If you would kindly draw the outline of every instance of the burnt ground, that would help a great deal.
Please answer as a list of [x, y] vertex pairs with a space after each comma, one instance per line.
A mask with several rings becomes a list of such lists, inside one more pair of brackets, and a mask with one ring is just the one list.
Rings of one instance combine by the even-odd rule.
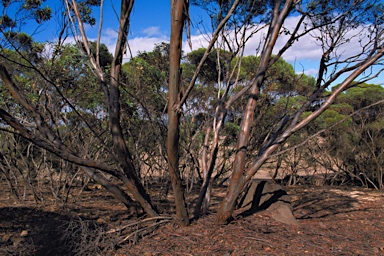
[[[193, 221], [189, 227], [179, 227], [172, 214], [156, 220], [147, 220], [143, 216], [137, 219], [127, 215], [124, 206], [118, 203], [104, 190], [83, 191], [76, 201], [70, 200], [65, 207], [55, 205], [48, 200], [43, 204], [38, 205], [31, 201], [17, 202], [10, 196], [6, 186], [2, 186], [0, 200], [0, 255], [164, 255], [384, 255], [384, 192], [359, 188], [323, 187], [292, 187], [287, 190], [292, 199], [294, 214], [300, 224], [296, 227], [274, 221], [269, 211], [261, 211], [245, 217], [238, 211], [230, 224], [222, 226], [214, 224], [216, 204], [210, 213], [197, 221]], [[173, 211], [162, 207], [168, 205], [168, 200], [156, 201], [157, 206], [165, 212]], [[219, 201], [225, 190], [220, 188], [215, 192], [219, 197], [214, 198], [214, 205]]]

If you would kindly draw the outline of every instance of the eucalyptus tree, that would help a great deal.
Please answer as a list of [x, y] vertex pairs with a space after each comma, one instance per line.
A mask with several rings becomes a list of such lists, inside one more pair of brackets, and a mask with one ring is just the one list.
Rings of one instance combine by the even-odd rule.
[[[260, 58], [253, 56], [237, 56], [227, 51], [222, 50], [218, 51], [212, 50], [203, 66], [194, 89], [186, 103], [188, 109], [193, 109], [192, 113], [196, 116], [204, 116], [204, 122], [196, 117], [196, 125], [207, 128], [204, 142], [204, 146], [201, 152], [201, 156], [203, 183], [201, 191], [195, 207], [195, 218], [200, 214], [200, 206], [203, 212], [208, 211], [210, 196], [210, 180], [214, 170], [217, 169], [215, 180], [222, 174], [223, 166], [233, 152], [229, 150], [220, 151], [220, 159], [217, 160], [219, 145], [235, 147], [233, 143], [236, 139], [240, 129], [240, 123], [244, 109], [245, 99], [243, 98], [228, 103], [224, 111], [216, 107], [226, 101], [226, 97], [234, 97], [253, 79], [255, 68], [260, 62]], [[253, 129], [258, 129], [259, 137], [250, 141], [249, 146], [250, 153], [255, 152], [280, 116], [291, 97], [306, 95], [315, 85], [315, 79], [302, 74], [298, 75], [294, 71], [293, 66], [280, 58], [267, 71], [266, 77], [258, 106], [258, 111], [265, 114], [260, 114], [253, 124]], [[183, 75], [185, 81], [189, 81], [192, 75], [190, 70], [195, 70], [205, 51], [204, 47], [185, 55], [183, 66], [184, 70]], [[221, 113], [220, 118], [212, 113]], [[207, 148], [211, 148], [209, 153]], [[216, 162], [220, 160], [220, 165]]]
[[[270, 5], [273, 11], [270, 19], [267, 33], [261, 50], [260, 63], [257, 68], [256, 74], [250, 86], [246, 107], [242, 121], [238, 138], [237, 151], [233, 166], [233, 171], [228, 191], [220, 207], [217, 217], [219, 223], [226, 222], [231, 216], [238, 196], [252, 177], [272, 154], [294, 133], [307, 125], [327, 109], [334, 101], [337, 96], [351, 85], [353, 81], [360, 78], [364, 81], [373, 78], [363, 72], [381, 60], [384, 53], [383, 44], [383, 31], [382, 6], [369, 1], [354, 2], [346, 1], [336, 3], [332, 1], [322, 2], [321, 6], [314, 2], [305, 3], [300, 1], [275, 1]], [[277, 59], [298, 39], [303, 35], [316, 30], [317, 34], [313, 35], [320, 45], [323, 52], [320, 60], [318, 75], [316, 82], [315, 89], [307, 96], [305, 101], [296, 109], [287, 109], [271, 133], [267, 136], [259, 149], [256, 157], [248, 163], [246, 161], [248, 144], [251, 136], [251, 131], [259, 96], [263, 88], [266, 72]], [[361, 41], [362, 47], [359, 52], [348, 55], [342, 55], [342, 46], [348, 44], [354, 36], [360, 35], [366, 32], [370, 39], [366, 41]], [[318, 108], [314, 110], [308, 115], [302, 116], [330, 85], [337, 79], [341, 77], [345, 75], [340, 86], [320, 102]], [[297, 12], [300, 17], [296, 27], [290, 29], [284, 26], [284, 21], [292, 12]], [[276, 42], [282, 31], [290, 35], [284, 46], [279, 49], [275, 49]], [[271, 55], [273, 51], [278, 52], [275, 57]], [[368, 10], [373, 13], [367, 17]], [[376, 18], [372, 20], [371, 15]]]
[[361, 84], [347, 90], [338, 98], [335, 105], [330, 108], [330, 113], [321, 118], [327, 123], [336, 123], [339, 119], [343, 119], [349, 117], [346, 124], [340, 124], [334, 127], [325, 133], [326, 142], [323, 146], [324, 152], [327, 152], [339, 161], [337, 165], [338, 169], [336, 173], [349, 177], [349, 181], [359, 181], [365, 186], [379, 189], [383, 189], [383, 156], [384, 152], [383, 145], [383, 139], [384, 90], [382, 86], [370, 84]]
[[[94, 155], [86, 155], [77, 148], [69, 145], [65, 142], [63, 136], [56, 127], [59, 123], [48, 113], [51, 108], [47, 108], [48, 112], [38, 108], [39, 102], [33, 102], [15, 80], [13, 74], [9, 72], [11, 60], [4, 58], [0, 67], [2, 84], [8, 88], [19, 105], [23, 107], [35, 127], [28, 128], [19, 123], [12, 115], [1, 108], [1, 118], [22, 136], [36, 144], [44, 148], [63, 159], [79, 165], [85, 173], [102, 185], [128, 207], [132, 207], [133, 200], [124, 190], [109, 180], [106, 176], [106, 173], [122, 181], [131, 195], [150, 216], [158, 215], [151, 203], [149, 197], [138, 178], [132, 161], [132, 157], [124, 139], [123, 130], [120, 123], [119, 82], [123, 55], [127, 38], [129, 17], [134, 1], [122, 1], [120, 23], [118, 38], [116, 45], [116, 51], [108, 69], [100, 62], [100, 40], [94, 44], [89, 42], [84, 31], [84, 22], [93, 23], [93, 19], [89, 15], [90, 7], [85, 3], [70, 2], [66, 0], [67, 19], [72, 22], [78, 18], [78, 26], [75, 35], [80, 35], [83, 40], [78, 40], [78, 48], [82, 54], [80, 59], [87, 60], [84, 64], [93, 74], [104, 94], [104, 113], [108, 112], [109, 127], [112, 144], [111, 158], [119, 164], [114, 165], [96, 159]], [[47, 91], [58, 93], [65, 105], [59, 107], [76, 114], [79, 119], [84, 121], [85, 125], [94, 136], [99, 139], [95, 147], [102, 147], [105, 142], [99, 133], [94, 130], [92, 124], [86, 121], [85, 114], [81, 113], [76, 103], [69, 100], [55, 80], [61, 77], [50, 77], [48, 73], [38, 69], [32, 61], [26, 60], [27, 64], [22, 66], [20, 62], [15, 61], [14, 70], [20, 67], [33, 70], [38, 73], [47, 84]], [[11, 43], [14, 50], [21, 54], [20, 47], [9, 40], [8, 31], [2, 28], [3, 38], [7, 43]], [[87, 86], [83, 83], [81, 90], [85, 93]], [[14, 29], [11, 25], [7, 25], [8, 30]], [[96, 52], [92, 52], [92, 48], [96, 48]], [[99, 6], [100, 2], [92, 3]], [[26, 13], [32, 10], [27, 8]], [[25, 9], [25, 4], [20, 5]], [[63, 116], [62, 122], [66, 123]], [[10, 3], [16, 5], [21, 3]], [[84, 73], [79, 77], [84, 77]], [[98, 117], [102, 117], [101, 113]]]
[[[221, 113], [225, 113], [228, 109], [225, 105], [230, 105], [240, 97], [245, 97], [246, 101], [238, 136], [235, 156], [228, 191], [218, 211], [217, 218], [218, 223], [224, 223], [229, 220], [235, 207], [237, 199], [254, 175], [269, 158], [274, 155], [277, 151], [291, 135], [303, 128], [329, 108], [339, 94], [354, 84], [354, 80], [367, 81], [381, 73], [381, 69], [371, 69], [372, 65], [381, 63], [384, 52], [383, 47], [383, 4], [372, 1], [344, 1], [340, 2], [330, 1], [290, 1], [281, 1], [253, 2], [248, 4], [257, 9], [244, 8], [253, 12], [240, 12], [250, 18], [248, 24], [262, 24], [265, 29], [253, 32], [262, 34], [260, 44], [256, 49], [260, 61], [255, 67], [254, 75], [249, 84], [233, 96], [226, 98]], [[318, 75], [312, 90], [306, 91], [303, 101], [293, 108], [286, 109], [280, 113], [278, 120], [270, 131], [260, 140], [264, 141], [254, 154], [250, 154], [249, 142], [258, 131], [252, 129], [258, 114], [264, 114], [258, 111], [261, 101], [261, 96], [267, 81], [267, 72], [278, 59], [302, 38], [306, 35], [312, 37], [313, 42], [317, 44], [320, 50]], [[234, 1], [201, 1], [208, 6], [215, 5], [217, 14], [210, 17], [216, 17], [213, 27], [217, 24]], [[342, 81], [340, 86], [325, 97], [324, 92], [338, 79]], [[348, 53], [344, 50], [353, 42], [361, 46]], [[291, 25], [286, 22], [288, 17], [295, 17], [298, 23]], [[181, 102], [188, 97], [189, 87]], [[229, 39], [230, 32], [224, 34]], [[283, 41], [277, 45], [278, 39]], [[217, 118], [223, 122], [225, 118]], [[240, 6], [237, 10], [243, 10]]]
[[[207, 176], [199, 197], [198, 203], [202, 202], [213, 170], [219, 146], [220, 131], [225, 124], [227, 115], [236, 103], [242, 111], [237, 129], [237, 140], [228, 191], [218, 211], [217, 223], [225, 223], [230, 219], [239, 196], [257, 171], [284, 146], [287, 139], [321, 115], [343, 91], [362, 82], [366, 82], [381, 73], [382, 69], [371, 68], [383, 61], [383, 5], [370, 0], [314, 1], [287, 0], [267, 1], [201, 1], [212, 13], [212, 31], [208, 44], [186, 86], [180, 91], [181, 73], [180, 69], [182, 34], [189, 21], [189, 0], [171, 0], [171, 35], [169, 49], [169, 75], [167, 79], [167, 161], [175, 197], [176, 211], [183, 225], [190, 223], [182, 189], [179, 166], [180, 120], [191, 95], [198, 86], [199, 78], [212, 49], [216, 49], [217, 83], [216, 103], [209, 125], [214, 134], [212, 138], [208, 136], [204, 148], [208, 159], [203, 156]], [[14, 30], [21, 31], [19, 20], [6, 15], [9, 5], [16, 4], [22, 7], [26, 18], [35, 18], [37, 25], [49, 19], [49, 10], [40, 7], [41, 2], [28, 1], [22, 2], [2, 1], [4, 8], [1, 25], [2, 41], [0, 67], [1, 87], [6, 89], [12, 105], [0, 104], [1, 131], [17, 134], [63, 159], [79, 166], [88, 175], [102, 185], [128, 207], [139, 205], [150, 217], [159, 216], [149, 196], [141, 182], [129, 143], [130, 139], [122, 118], [131, 118], [131, 114], [122, 112], [122, 97], [124, 89], [123, 57], [126, 50], [130, 16], [135, 1], [123, 0], [120, 5], [118, 35], [115, 49], [110, 65], [102, 65], [100, 57], [101, 43], [100, 31], [95, 44], [90, 43], [84, 27], [86, 23], [96, 26], [96, 20], [92, 18], [91, 10], [98, 6], [101, 13], [105, 1], [87, 1], [65, 0], [65, 25], [59, 36], [60, 40], [70, 27], [80, 53], [79, 66], [70, 72], [82, 71], [82, 75], [73, 77], [73, 83], [81, 85], [78, 90], [85, 93], [88, 89], [88, 76], [94, 89], [97, 85], [103, 96], [94, 100], [98, 114], [93, 116], [97, 129], [87, 121], [88, 110], [78, 101], [70, 101], [71, 90], [66, 91], [61, 85], [67, 83], [52, 75], [49, 64], [56, 63], [55, 55], [47, 54], [44, 65], [40, 64], [43, 48], [34, 44], [30, 36]], [[319, 47], [319, 67], [316, 81], [291, 74], [292, 70], [281, 61], [282, 55], [308, 35]], [[73, 114], [94, 138], [93, 150], [103, 149], [105, 156], [97, 159], [94, 154], [86, 154], [81, 148], [69, 145], [58, 127], [65, 123], [65, 112]], [[51, 104], [56, 110], [46, 109], [42, 101], [37, 101], [28, 93], [35, 81], [27, 72], [33, 72], [47, 100], [54, 95], [59, 105]], [[250, 39], [260, 34], [259, 44], [252, 46], [258, 57], [249, 65], [250, 71], [245, 74], [241, 72], [242, 56]], [[267, 128], [258, 126], [258, 120], [273, 115]], [[341, 83], [338, 88], [328, 93], [327, 89], [335, 82]], [[30, 54], [24, 49], [37, 46], [36, 54]], [[287, 17], [295, 17], [296, 24], [287, 23]], [[276, 104], [282, 98], [286, 99], [286, 105]], [[355, 46], [350, 53], [344, 50], [351, 45]], [[229, 52], [229, 58], [219, 58], [225, 52]], [[98, 28], [102, 30], [102, 18], [99, 18]], [[195, 209], [196, 217], [201, 208], [198, 204]], [[60, 74], [65, 74], [64, 70], [53, 69]], [[59, 50], [63, 45], [61, 41], [57, 44]], [[294, 97], [296, 101], [294, 105], [289, 104]], [[41, 91], [33, 91], [38, 97]], [[10, 50], [17, 55], [7, 54]], [[243, 81], [241, 75], [247, 76]]]
[[143, 169], [138, 172], [145, 180], [151, 180], [151, 176], [156, 176], [160, 175], [167, 180], [169, 176], [165, 170], [166, 155], [166, 143], [167, 123], [166, 112], [169, 69], [169, 43], [162, 43], [155, 46], [152, 52], [140, 52], [123, 65], [121, 98], [122, 106], [121, 104], [123, 126], [130, 129], [125, 129], [129, 135], [129, 142], [130, 148], [134, 148], [135, 161], [137, 167]]

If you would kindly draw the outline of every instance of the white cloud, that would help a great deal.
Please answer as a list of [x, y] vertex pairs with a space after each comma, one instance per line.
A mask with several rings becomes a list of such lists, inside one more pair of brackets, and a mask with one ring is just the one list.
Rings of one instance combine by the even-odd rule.
[[[169, 39], [164, 36], [161, 36], [157, 37], [136, 37], [128, 40], [131, 52], [133, 56], [136, 56], [139, 51], [146, 51], [148, 52], [153, 50], [156, 44], [159, 44], [163, 42], [167, 42]], [[131, 58], [130, 54], [125, 57], [127, 58]]]
[[[157, 26], [153, 26], [145, 29], [141, 32], [146, 35], [133, 37], [130, 36], [128, 40], [132, 55], [136, 56], [139, 51], [152, 51], [156, 44], [163, 42], [168, 42], [170, 39], [160, 32], [160, 28]], [[310, 36], [306, 36], [301, 39], [292, 46], [283, 56], [284, 59], [290, 62], [304, 60], [317, 60], [321, 55], [321, 49], [315, 44]], [[101, 42], [104, 43], [112, 54], [114, 53], [117, 36], [117, 30], [110, 28], [108, 28], [103, 31], [101, 38]], [[252, 37], [247, 43], [245, 50], [245, 55], [255, 55], [260, 42], [264, 42], [261, 39], [267, 30], [264, 29]], [[208, 40], [210, 39], [210, 35], [191, 35], [192, 50], [195, 50], [199, 48], [208, 46]], [[286, 27], [293, 27], [298, 17], [289, 17], [286, 22]], [[288, 36], [282, 36], [277, 43], [275, 49], [280, 49], [288, 38]], [[191, 50], [187, 41], [183, 41], [183, 49], [184, 53], [189, 53]], [[127, 60], [131, 57], [129, 52], [125, 59]], [[89, 40], [96, 40], [96, 38], [89, 38]], [[69, 42], [75, 42], [72, 38]]]
[[[295, 67], [296, 72], [316, 76], [318, 71], [317, 69], [322, 53], [321, 47], [315, 43], [315, 39], [309, 35], [305, 35], [297, 41], [283, 54], [283, 58]], [[136, 56], [139, 51], [152, 51], [156, 44], [163, 42], [169, 42], [169, 38], [165, 34], [161, 34], [160, 28], [156, 26], [145, 28], [142, 32], [145, 36], [134, 36], [130, 35], [128, 40], [131, 52], [126, 53], [124, 61], [128, 61], [132, 56]], [[340, 47], [339, 53], [344, 53], [345, 57], [349, 55], [358, 53], [361, 49], [360, 42], [360, 37], [356, 35], [358, 31], [354, 30], [347, 33], [346, 38], [352, 38], [348, 43]], [[251, 38], [247, 43], [245, 50], [245, 55], [257, 55], [256, 51], [261, 43], [263, 43], [263, 37], [267, 31], [266, 27], [260, 31]], [[108, 48], [113, 55], [117, 36], [117, 31], [113, 29], [104, 29], [101, 40]], [[200, 35], [191, 35], [192, 50], [208, 46], [208, 41], [211, 35]], [[286, 29], [293, 30], [298, 21], [299, 17], [287, 17], [285, 24]], [[288, 35], [280, 35], [275, 47], [275, 55], [288, 39]], [[183, 41], [183, 52], [188, 54], [191, 50], [187, 41]], [[75, 41], [72, 39], [68, 38], [71, 43]], [[94, 37], [89, 40], [96, 40]]]
[[[144, 51], [148, 52], [153, 50], [156, 44], [169, 41], [167, 37], [163, 35], [159, 35], [158, 37], [149, 37], [149, 36], [129, 38], [128, 39], [130, 50], [125, 56], [124, 60], [127, 61], [132, 57], [136, 56], [139, 51], [143, 52]], [[103, 31], [101, 38], [101, 43], [106, 45], [110, 53], [114, 54], [115, 50], [116, 42], [118, 34], [116, 30], [109, 28]], [[67, 37], [65, 43], [75, 44], [75, 40], [74, 37]], [[89, 37], [88, 40], [92, 41], [96, 41], [96, 38]], [[130, 51], [133, 55], [131, 57]]]
[[64, 43], [67, 44], [76, 44], [75, 38], [73, 37], [66, 37]]
[[[322, 52], [320, 47], [315, 43], [313, 38], [309, 34], [303, 37], [284, 53], [283, 58], [287, 61], [293, 61], [302, 59], [309, 60], [318, 60], [321, 56]], [[267, 32], [267, 28], [264, 28], [254, 35], [252, 37], [246, 44], [244, 55], [256, 55], [256, 52], [260, 45], [260, 43], [264, 43], [263, 37]], [[210, 36], [204, 35], [193, 35], [191, 39], [193, 47], [193, 51], [201, 47], [207, 47], [208, 45], [207, 38], [210, 38]], [[275, 46], [275, 54], [283, 47], [289, 36], [287, 35], [281, 35], [278, 40]], [[286, 19], [285, 26], [289, 29], [293, 29], [298, 21], [300, 17], [289, 17]], [[184, 52], [190, 52], [189, 47], [187, 42], [184, 42], [183, 48]], [[228, 36], [234, 38], [234, 34]]]
[[151, 37], [152, 36], [156, 36], [161, 35], [160, 28], [161, 27], [156, 26], [152, 26], [147, 28], [143, 30], [142, 29], [142, 33], [146, 35], [147, 36]]
[[[208, 47], [207, 35], [192, 35], [190, 39], [192, 46], [192, 51], [200, 48], [204, 48]], [[182, 49], [184, 53], [188, 53], [191, 52], [191, 49], [189, 45], [188, 41], [183, 41]]]
[[[107, 46], [108, 49], [110, 53], [114, 54], [115, 50], [116, 41], [118, 34], [116, 30], [109, 28], [103, 31], [100, 41]], [[93, 39], [91, 40], [97, 40], [95, 39], [97, 38]]]
[[310, 69], [298, 71], [297, 73], [300, 74], [304, 73], [305, 75], [312, 76], [316, 77], [318, 73], [318, 69], [310, 68]]

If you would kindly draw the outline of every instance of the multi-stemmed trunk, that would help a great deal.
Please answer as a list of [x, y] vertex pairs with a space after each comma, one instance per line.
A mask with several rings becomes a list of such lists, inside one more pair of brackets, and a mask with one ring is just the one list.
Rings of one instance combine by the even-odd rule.
[[253, 123], [255, 111], [262, 83], [263, 83], [271, 55], [282, 26], [294, 2], [293, 0], [286, 1], [284, 7], [280, 10], [282, 1], [276, 1], [274, 7], [272, 19], [264, 46], [261, 55], [260, 63], [257, 70], [256, 75], [249, 93], [249, 97], [241, 124], [236, 151], [230, 183], [227, 194], [222, 203], [218, 212], [217, 219], [217, 223], [226, 223], [230, 218], [235, 206], [236, 200], [250, 178], [245, 176], [245, 162], [247, 153], [247, 149], [251, 127]]

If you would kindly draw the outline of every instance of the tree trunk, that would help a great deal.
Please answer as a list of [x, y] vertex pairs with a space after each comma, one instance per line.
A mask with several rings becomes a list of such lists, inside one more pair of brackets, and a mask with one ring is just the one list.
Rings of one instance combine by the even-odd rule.
[[[116, 111], [111, 114], [111, 130], [115, 145], [115, 149], [121, 166], [125, 173], [126, 177], [119, 172], [115, 172], [111, 166], [100, 164], [91, 160], [80, 158], [65, 145], [57, 135], [53, 132], [40, 114], [27, 99], [20, 88], [13, 82], [5, 67], [0, 64], [0, 76], [5, 84], [13, 95], [19, 102], [30, 114], [34, 118], [41, 135], [44, 134], [45, 138], [38, 134], [32, 134], [20, 124], [15, 121], [7, 112], [0, 109], [0, 117], [8, 123], [27, 139], [68, 161], [75, 163], [81, 166], [86, 166], [100, 169], [120, 178], [124, 183], [132, 194], [135, 200], [137, 200], [143, 209], [152, 217], [157, 216], [156, 212], [151, 205], [149, 198], [135, 174], [128, 150], [123, 139], [119, 119], [119, 107], [118, 100], [113, 107]], [[127, 195], [123, 195], [122, 191], [108, 182], [107, 180], [90, 169], [83, 169], [88, 175], [94, 178], [122, 202], [127, 205], [129, 202]]]
[[209, 139], [211, 131], [212, 131], [212, 127], [209, 125], [206, 131], [206, 134], [204, 142], [204, 147], [202, 156], [203, 170], [203, 184], [198, 196], [195, 207], [194, 212], [194, 218], [197, 219], [202, 211], [204, 214], [208, 210], [210, 202], [211, 190], [211, 186], [210, 182], [211, 178], [214, 168], [217, 156], [218, 150], [218, 130], [215, 131], [215, 135], [209, 159], [208, 158]]
[[73, 1], [73, 6], [75, 14], [77, 18], [79, 29], [82, 36], [82, 40], [92, 67], [94, 72], [99, 79], [103, 88], [108, 107], [110, 130], [113, 142], [115, 156], [119, 163], [122, 170], [127, 177], [118, 174], [136, 201], [137, 199], [143, 210], [153, 217], [158, 215], [151, 204], [149, 195], [147, 194], [138, 177], [134, 166], [132, 162], [132, 157], [126, 144], [123, 131], [120, 122], [120, 104], [119, 100], [120, 96], [120, 75], [124, 52], [125, 52], [128, 32], [131, 12], [134, 4], [134, 0], [122, 0], [121, 5], [119, 25], [118, 35], [115, 50], [114, 57], [111, 65], [109, 83], [106, 80], [99, 64], [91, 53], [81, 17], [76, 1]]
[[286, 1], [283, 9], [280, 10], [282, 2], [281, 0], [275, 2], [272, 19], [264, 46], [261, 55], [260, 63], [252, 86], [250, 91], [248, 100], [242, 121], [241, 123], [237, 146], [237, 151], [233, 166], [233, 170], [227, 194], [220, 207], [217, 216], [217, 222], [220, 224], [226, 223], [230, 218], [234, 209], [237, 198], [243, 189], [246, 183], [251, 177], [246, 177], [244, 172], [245, 160], [247, 153], [247, 146], [249, 139], [251, 127], [254, 119], [254, 114], [261, 85], [262, 85], [272, 52], [280, 31], [281, 27], [293, 4], [293, 0]]
[[128, 0], [123, 0], [121, 4], [120, 24], [114, 58], [112, 62], [110, 74], [110, 86], [108, 108], [109, 106], [109, 116], [111, 133], [114, 144], [114, 149], [121, 167], [128, 178], [126, 179], [122, 176], [124, 183], [133, 196], [139, 203], [144, 210], [152, 217], [157, 216], [156, 212], [152, 207], [149, 196], [140, 182], [137, 176], [135, 168], [132, 162], [132, 157], [125, 142], [122, 128], [120, 122], [120, 105], [119, 98], [120, 94], [119, 87], [120, 75], [122, 64], [123, 54], [125, 50], [127, 38], [129, 19], [133, 4], [134, 1]]
[[189, 218], [185, 203], [184, 195], [182, 189], [179, 168], [179, 113], [175, 107], [179, 102], [180, 98], [180, 62], [181, 58], [182, 36], [184, 23], [189, 4], [189, 0], [171, 0], [171, 27], [170, 50], [170, 67], [168, 101], [168, 133], [167, 146], [168, 166], [172, 183], [175, 201], [176, 211], [178, 217], [182, 225], [189, 225]]

